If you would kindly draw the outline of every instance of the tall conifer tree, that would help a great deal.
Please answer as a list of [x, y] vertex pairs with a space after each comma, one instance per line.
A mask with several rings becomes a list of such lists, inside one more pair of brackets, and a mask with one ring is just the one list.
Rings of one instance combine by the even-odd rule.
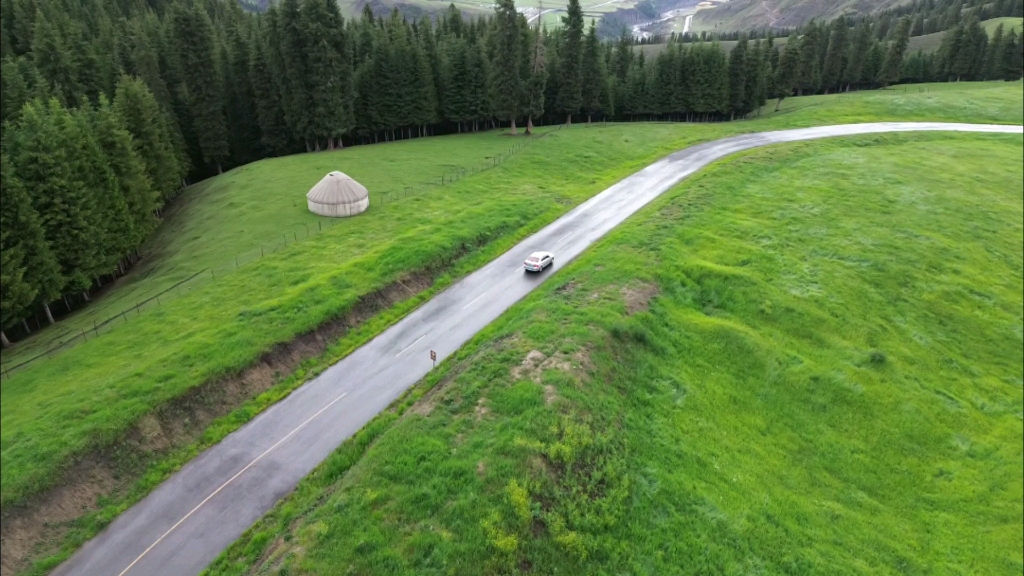
[[491, 68], [491, 82], [494, 110], [499, 119], [510, 121], [510, 134], [516, 135], [516, 119], [522, 111], [524, 96], [524, 81], [522, 75], [522, 43], [521, 39], [525, 25], [520, 14], [516, 10], [513, 0], [498, 0], [495, 6], [494, 31], [494, 50]]
[[562, 113], [566, 114], [566, 124], [571, 124], [572, 115], [578, 112], [582, 103], [582, 73], [581, 69], [583, 42], [583, 30], [584, 26], [582, 10], [578, 0], [570, 0], [567, 9], [567, 16], [563, 17], [562, 42], [560, 49], [560, 64], [558, 68], [559, 80], [558, 107]]
[[171, 18], [172, 28], [186, 102], [203, 161], [221, 173], [224, 163], [229, 157], [228, 134], [224, 112], [223, 90], [215, 57], [215, 42], [213, 26], [208, 16], [196, 5], [190, 8], [179, 5], [174, 7]]

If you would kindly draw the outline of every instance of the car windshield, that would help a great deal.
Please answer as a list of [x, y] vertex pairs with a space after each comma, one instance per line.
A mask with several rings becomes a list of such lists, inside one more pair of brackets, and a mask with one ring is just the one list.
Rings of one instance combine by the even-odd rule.
[[528, 262], [532, 262], [531, 263], [539, 261], [537, 257], [530, 257], [529, 259], [528, 257]]

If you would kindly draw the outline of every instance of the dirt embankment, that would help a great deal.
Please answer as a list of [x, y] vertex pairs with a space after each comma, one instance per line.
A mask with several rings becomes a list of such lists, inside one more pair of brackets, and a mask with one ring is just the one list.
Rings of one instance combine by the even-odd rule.
[[440, 268], [410, 274], [363, 298], [348, 312], [289, 342], [276, 345], [248, 368], [236, 375], [207, 382], [160, 407], [137, 422], [123, 439], [111, 446], [82, 458], [68, 469], [56, 487], [33, 498], [26, 504], [5, 509], [0, 520], [0, 575], [12, 575], [26, 568], [32, 559], [44, 557], [57, 552], [76, 520], [99, 509], [99, 499], [106, 497], [123, 497], [150, 464], [174, 450], [195, 443], [213, 420], [226, 415], [288, 376], [304, 361], [318, 356], [351, 329], [359, 326], [378, 313], [429, 288], [437, 277], [458, 257], [470, 251], [472, 247], [467, 246]]

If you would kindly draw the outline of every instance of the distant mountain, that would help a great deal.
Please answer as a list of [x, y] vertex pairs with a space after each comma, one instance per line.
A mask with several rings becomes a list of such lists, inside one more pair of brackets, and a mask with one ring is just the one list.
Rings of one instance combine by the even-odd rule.
[[266, 11], [270, 4], [270, 0], [238, 0], [239, 4], [245, 11], [252, 12], [262, 12]]
[[907, 3], [907, 0], [729, 0], [722, 2], [716, 2], [715, 6], [700, 10], [695, 16], [692, 24], [694, 32], [707, 31], [729, 31], [758, 29], [771, 27], [780, 28], [792, 28], [806, 23], [812, 19], [827, 20], [842, 15], [861, 15]]
[[[366, 5], [378, 16], [389, 14], [393, 9], [397, 9], [406, 19], [414, 20], [436, 15], [441, 12], [448, 10], [454, 0], [336, 0], [343, 15], [347, 17], [358, 17]], [[454, 4], [466, 16], [494, 13], [490, 0], [475, 2], [468, 0], [455, 0]], [[265, 12], [271, 5], [276, 4], [280, 0], [237, 0], [243, 9], [250, 12]]]

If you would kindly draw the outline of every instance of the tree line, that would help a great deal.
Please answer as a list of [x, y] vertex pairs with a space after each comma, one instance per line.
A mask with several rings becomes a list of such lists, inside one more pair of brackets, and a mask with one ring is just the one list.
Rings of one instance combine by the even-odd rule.
[[160, 211], [184, 183], [268, 156], [503, 126], [531, 131], [535, 123], [648, 118], [700, 121], [730, 120], [758, 111], [770, 97], [884, 86], [901, 80], [1019, 78], [1021, 42], [1013, 32], [981, 39], [975, 17], [961, 20], [947, 37], [951, 44], [927, 62], [928, 78], [920, 77], [920, 57], [905, 55], [913, 19], [903, 15], [892, 32], [880, 37], [875, 22], [838, 20], [795, 30], [784, 45], [770, 35], [753, 40], [741, 35], [728, 54], [715, 42], [686, 43], [675, 38], [656, 57], [648, 57], [625, 32], [613, 42], [600, 41], [593, 21], [587, 27], [578, 0], [570, 0], [560, 29], [530, 27], [511, 0], [498, 0], [492, 16], [467, 19], [453, 6], [435, 18], [410, 21], [396, 11], [380, 17], [367, 8], [358, 18], [344, 19], [335, 0], [282, 0], [263, 14], [246, 13], [233, 0], [11, 0], [2, 4], [2, 220], [2, 329], [21, 337], [31, 330], [28, 319], [54, 321], [53, 304], [60, 301], [65, 312], [89, 300], [90, 294], [120, 275], [137, 259], [139, 246], [156, 227]]

